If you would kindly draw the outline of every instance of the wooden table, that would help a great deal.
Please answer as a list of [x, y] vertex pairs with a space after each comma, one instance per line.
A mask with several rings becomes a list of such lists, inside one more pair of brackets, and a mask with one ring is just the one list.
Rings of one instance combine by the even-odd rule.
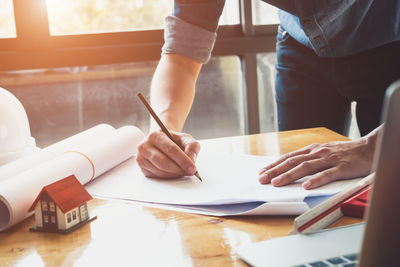
[[[97, 215], [98, 219], [68, 235], [29, 232], [28, 228], [34, 224], [33, 216], [5, 232], [0, 233], [0, 266], [155, 266], [246, 266], [232, 251], [232, 247], [285, 235], [290, 231], [295, 216], [264, 216], [221, 218], [181, 213], [146, 207], [136, 204], [95, 199], [89, 203], [90, 212]], [[276, 133], [268, 133], [255, 135], [201, 140], [202, 150], [239, 152], [248, 154], [276, 156], [311, 144], [348, 139], [325, 128], [312, 128], [314, 129], [299, 130]], [[341, 225], [358, 222], [360, 220], [349, 218], [343, 218], [334, 225]]]

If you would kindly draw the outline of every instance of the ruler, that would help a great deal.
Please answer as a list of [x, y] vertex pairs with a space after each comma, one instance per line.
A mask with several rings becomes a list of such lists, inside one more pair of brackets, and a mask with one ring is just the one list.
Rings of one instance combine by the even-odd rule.
[[337, 194], [295, 218], [294, 223], [294, 227], [291, 233], [296, 234], [302, 233], [303, 234], [309, 234], [322, 229], [326, 227], [335, 221], [343, 216], [340, 208], [343, 203], [350, 198], [359, 193], [367, 187], [371, 185], [373, 181], [375, 173], [371, 173], [371, 174], [354, 184], [347, 189]]

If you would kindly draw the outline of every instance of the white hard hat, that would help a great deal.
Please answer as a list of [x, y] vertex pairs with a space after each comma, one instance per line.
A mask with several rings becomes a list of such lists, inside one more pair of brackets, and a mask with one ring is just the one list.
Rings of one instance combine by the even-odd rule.
[[17, 159], [23, 156], [31, 153], [36, 150], [36, 146], [35, 139], [31, 135], [30, 128], [27, 115], [23, 106], [16, 97], [6, 90], [0, 87], [0, 166]]

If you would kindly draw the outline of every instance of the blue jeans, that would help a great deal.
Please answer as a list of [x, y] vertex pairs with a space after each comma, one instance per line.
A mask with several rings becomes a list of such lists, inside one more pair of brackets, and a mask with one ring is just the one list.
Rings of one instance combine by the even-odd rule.
[[357, 102], [356, 111], [357, 123], [362, 136], [379, 126], [384, 93], [388, 86], [394, 81], [400, 78], [400, 42], [391, 43], [364, 52], [341, 58], [325, 58], [317, 56], [314, 51], [294, 40], [283, 28], [279, 27], [277, 38], [277, 49], [276, 80], [275, 85], [279, 130], [287, 130], [316, 127], [325, 127], [342, 134], [347, 134], [350, 115], [350, 105], [353, 100]]

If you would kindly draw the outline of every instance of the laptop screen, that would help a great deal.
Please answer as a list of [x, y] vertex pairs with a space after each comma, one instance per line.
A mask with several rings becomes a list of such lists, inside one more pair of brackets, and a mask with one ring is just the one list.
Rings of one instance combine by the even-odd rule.
[[382, 115], [383, 129], [380, 133], [377, 144], [373, 167], [376, 171], [373, 190], [367, 215], [367, 220], [361, 253], [359, 266], [400, 266], [400, 80], [390, 86], [386, 92], [385, 98], [384, 109]]

